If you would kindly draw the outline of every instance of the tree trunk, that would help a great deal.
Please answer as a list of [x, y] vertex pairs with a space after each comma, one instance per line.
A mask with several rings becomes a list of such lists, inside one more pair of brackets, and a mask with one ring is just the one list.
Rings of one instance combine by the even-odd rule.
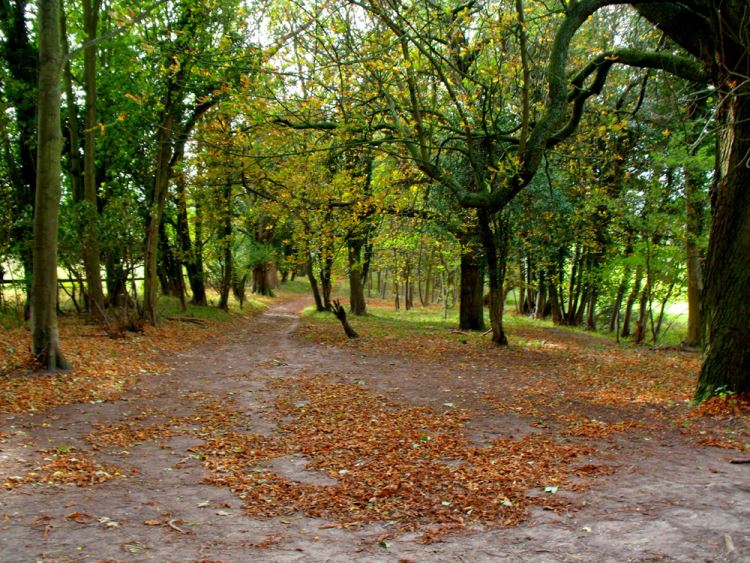
[[321, 269], [320, 276], [324, 310], [331, 310], [332, 306], [331, 300], [332, 286], [332, 273], [333, 259], [329, 257], [321, 260]]
[[168, 110], [163, 118], [159, 131], [157, 145], [157, 152], [155, 160], [156, 172], [153, 191], [149, 207], [149, 215], [144, 256], [145, 270], [143, 307], [146, 320], [152, 325], [156, 325], [158, 321], [157, 303], [158, 299], [158, 286], [157, 263], [159, 232], [169, 184], [169, 164], [172, 156], [171, 141], [172, 128], [176, 125], [174, 117]]
[[425, 287], [425, 299], [421, 306], [429, 306], [433, 300], [432, 296], [433, 288], [433, 272], [434, 250], [432, 250], [427, 256], [426, 274]]
[[[63, 71], [63, 80], [65, 87], [65, 100], [67, 112], [69, 151], [68, 152], [68, 167], [72, 199], [74, 203], [79, 203], [84, 200], [83, 184], [83, 166], [81, 158], [78, 113], [78, 108], [73, 88], [73, 79], [70, 61], [66, 60]], [[63, 56], [67, 57], [69, 50], [67, 34], [67, 23], [63, 5], [61, 3], [61, 29]]]
[[359, 237], [351, 237], [348, 241], [348, 261], [349, 273], [350, 295], [350, 310], [353, 315], [360, 316], [366, 315], [366, 303], [364, 293], [363, 272], [362, 251], [365, 241]]
[[[102, 322], [104, 318], [104, 295], [102, 286], [97, 225], [98, 213], [95, 152], [97, 123], [96, 68], [96, 48], [94, 44], [88, 44], [84, 50], [85, 104], [84, 155], [84, 200], [86, 204], [86, 215], [84, 223], [83, 243], [83, 257], [87, 280], [90, 318], [96, 322]], [[91, 42], [97, 38], [99, 7], [99, 0], [83, 0], [83, 15], [87, 41]]]
[[163, 294], [175, 297], [180, 297], [181, 290], [185, 284], [181, 282], [182, 270], [182, 266], [178, 256], [167, 235], [166, 225], [163, 220], [159, 226], [158, 254], [157, 271]]
[[62, 134], [60, 126], [60, 108], [61, 104], [60, 75], [62, 66], [59, 0], [39, 0], [38, 9], [40, 45], [39, 56], [37, 170], [37, 180], [33, 229], [33, 256], [32, 321], [32, 352], [36, 359], [50, 370], [70, 368], [63, 355], [60, 346], [56, 312], [57, 298], [57, 229], [60, 192]]
[[[705, 265], [702, 299], [702, 339], [704, 347], [702, 368], [695, 396], [699, 400], [704, 400], [723, 388], [739, 393], [750, 391], [750, 300], [748, 296], [748, 282], [750, 274], [750, 86], [746, 78], [750, 73], [748, 58], [749, 45], [745, 45], [745, 50], [726, 50], [720, 85], [720, 129], [718, 139], [718, 181], [711, 195], [711, 204], [713, 216]], [[736, 86], [737, 76], [744, 81], [741, 86]]]
[[553, 324], [558, 325], [562, 324], [563, 320], [563, 314], [560, 307], [560, 302], [558, 296], [558, 290], [557, 285], [554, 280], [550, 279], [548, 286], [551, 313]]
[[503, 325], [504, 293], [503, 288], [507, 257], [507, 249], [508, 237], [507, 228], [502, 217], [498, 223], [497, 233], [493, 233], [489, 212], [484, 209], [478, 210], [479, 223], [483, 245], [487, 261], [489, 284], [489, 309], [492, 332], [492, 342], [503, 346], [508, 344], [507, 337], [504, 332]]
[[540, 320], [545, 318], [547, 306], [547, 284], [545, 278], [545, 274], [544, 270], [540, 270], [538, 274], [538, 287], [534, 311], [534, 317]]
[[596, 306], [598, 298], [598, 292], [596, 288], [592, 287], [589, 292], [589, 297], [587, 307], [587, 314], [586, 329], [592, 331], [596, 331]]
[[[223, 211], [222, 224], [220, 232], [220, 243], [223, 248], [223, 258], [222, 277], [220, 285], [220, 293], [219, 308], [225, 311], [229, 310], [228, 302], [233, 276], [233, 267], [232, 244], [233, 239], [232, 216], [232, 186], [230, 182], [226, 182], [222, 193], [223, 199]], [[267, 285], [264, 279], [263, 286], [263, 295], [266, 295]]]
[[232, 280], [232, 292], [235, 297], [238, 301], [241, 309], [243, 309], [246, 298], [246, 291], [247, 275], [240, 276], [236, 274], [236, 270], [235, 268]]
[[121, 299], [125, 299], [127, 276], [120, 257], [108, 256], [105, 262], [105, 268], [107, 276], [107, 303], [109, 307], [118, 307], [121, 303]]
[[613, 307], [610, 317], [608, 329], [610, 333], [615, 331], [625, 293], [630, 276], [630, 266], [626, 265], [624, 269], [623, 276], [617, 290]]
[[483, 293], [484, 287], [483, 254], [476, 244], [470, 244], [463, 249], [460, 260], [461, 275], [460, 280], [460, 296], [459, 329], [464, 330], [485, 330], [485, 325], [483, 315]]
[[349, 323], [346, 317], [346, 313], [345, 309], [341, 306], [339, 300], [337, 299], [332, 302], [332, 311], [341, 323], [347, 337], [351, 339], [357, 338], [359, 336]]
[[650, 307], [650, 282], [647, 275], [647, 280], [646, 285], [641, 293], [639, 305], [639, 314], [636, 323], [636, 328], [633, 334], [633, 339], [636, 344], [640, 343], [644, 340], [647, 321], [647, 313]]
[[202, 248], [198, 241], [198, 236], [202, 235], [200, 225], [200, 206], [196, 210], [196, 244], [193, 245], [190, 237], [187, 207], [186, 185], [184, 178], [180, 178], [177, 187], [177, 234], [181, 257], [186, 257], [185, 266], [192, 295], [191, 301], [194, 305], [205, 306], [207, 302], [203, 271]]
[[630, 329], [633, 306], [640, 292], [643, 274], [643, 266], [639, 264], [636, 268], [634, 284], [633, 288], [627, 299], [622, 324], [622, 329], [620, 335], [623, 337], [628, 337], [631, 333]]
[[691, 347], [700, 346], [701, 328], [701, 305], [700, 300], [702, 288], [701, 253], [698, 242], [703, 230], [703, 198], [701, 190], [701, 176], [688, 161], [685, 166], [684, 173], [686, 224], [686, 236], [685, 240], [687, 280], [688, 317], [687, 336], [684, 344]]
[[317, 311], [321, 312], [326, 310], [323, 304], [320, 293], [317, 280], [314, 274], [314, 270], [312, 258], [308, 256], [307, 266], [306, 269], [308, 278], [311, 288], [316, 306]]

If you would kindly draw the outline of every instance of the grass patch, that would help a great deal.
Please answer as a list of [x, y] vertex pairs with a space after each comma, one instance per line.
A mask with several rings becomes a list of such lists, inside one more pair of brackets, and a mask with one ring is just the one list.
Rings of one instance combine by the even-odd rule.
[[[175, 297], [163, 296], [159, 298], [158, 306], [161, 317], [182, 317], [195, 318], [207, 321], [221, 322], [229, 319], [235, 314], [251, 315], [261, 312], [267, 308], [270, 299], [253, 297], [245, 301], [242, 310], [239, 306], [239, 302], [235, 299], [230, 299], [229, 306], [229, 313], [213, 305], [203, 306], [198, 306], [188, 303], [186, 312], [181, 310], [179, 299]], [[218, 297], [209, 294], [209, 303], [218, 301]]]

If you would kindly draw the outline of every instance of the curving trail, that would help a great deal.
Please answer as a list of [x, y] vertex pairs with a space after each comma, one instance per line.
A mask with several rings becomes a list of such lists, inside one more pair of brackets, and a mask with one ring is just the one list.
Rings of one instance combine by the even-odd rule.
[[[619, 440], [608, 448], [605, 461], [619, 467], [614, 475], [603, 477], [577, 499], [584, 506], [578, 511], [559, 514], [537, 508], [521, 527], [484, 529], [480, 525], [431, 545], [415, 543], [416, 534], [402, 534], [381, 547], [377, 539], [389, 529], [385, 523], [347, 530], [328, 526], [329, 522], [299, 514], [262, 520], [245, 515], [241, 501], [227, 489], [201, 483], [208, 474], [191, 449], [202, 442], [190, 429], [206, 401], [232, 404], [247, 417], [238, 431], [269, 435], [277, 433], [273, 402], [282, 381], [302, 375], [325, 374], [337, 382], [365, 378], [371, 388], [389, 398], [409, 404], [439, 406], [448, 399], [470, 405], [473, 417], [467, 430], [478, 443], [500, 435], [521, 435], [533, 431], [523, 420], [491, 412], [475, 400], [500, 376], [480, 370], [464, 373], [468, 381], [460, 391], [447, 389], [451, 366], [399, 360], [380, 354], [307, 343], [293, 336], [306, 298], [277, 303], [220, 340], [172, 357], [173, 370], [168, 375], [144, 376], [137, 387], [117, 402], [63, 406], [43, 414], [0, 415], [0, 429], [11, 438], [0, 445], [0, 479], [26, 473], [44, 462], [40, 449], [92, 450], [84, 437], [98, 425], [135, 421], [140, 425], [162, 425], [179, 416], [182, 430], [130, 446], [101, 447], [93, 453], [97, 461], [120, 468], [125, 476], [91, 487], [28, 485], [9, 490], [0, 489], [0, 562], [53, 561], [363, 561], [750, 561], [750, 466], [727, 464], [732, 453], [712, 448], [695, 448], [677, 437]], [[265, 467], [294, 481], [332, 485], [331, 477], [305, 468], [305, 459], [286, 455]]]

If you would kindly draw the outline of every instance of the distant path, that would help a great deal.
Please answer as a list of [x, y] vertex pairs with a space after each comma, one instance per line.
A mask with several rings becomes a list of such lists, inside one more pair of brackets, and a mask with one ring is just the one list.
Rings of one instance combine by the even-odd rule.
[[[96, 459], [122, 468], [129, 477], [86, 488], [31, 486], [0, 492], [0, 561], [74, 560], [161, 561], [169, 560], [292, 561], [748, 561], [750, 556], [750, 467], [727, 464], [729, 453], [711, 448], [696, 449], [678, 441], [647, 440], [618, 444], [609, 453], [618, 470], [613, 476], [599, 479], [581, 499], [587, 504], [581, 511], [561, 515], [535, 509], [530, 520], [519, 528], [483, 530], [479, 528], [432, 545], [415, 544], [413, 533], [390, 541], [387, 549], [378, 546], [377, 537], [388, 529], [381, 523], [350, 531], [326, 527], [327, 522], [298, 514], [262, 521], [244, 515], [241, 501], [226, 489], [200, 483], [207, 473], [189, 449], [201, 442], [190, 435], [177, 435], [162, 441], [147, 441], [133, 447], [95, 452]], [[89, 448], [82, 438], [97, 424], [136, 420], [142, 424], [163, 422], [171, 417], [200, 414], [198, 407], [205, 399], [232, 400], [251, 419], [251, 427], [239, 431], [274, 434], [272, 382], [301, 375], [324, 374], [345, 382], [359, 377], [390, 398], [414, 404], [439, 404], [446, 399], [466, 400], [498, 375], [477, 371], [463, 388], [446, 395], [444, 388], [452, 367], [405, 361], [354, 350], [308, 344], [292, 336], [307, 297], [277, 303], [222, 339], [173, 357], [174, 372], [163, 376], [145, 376], [138, 387], [114, 403], [72, 405], [35, 415], [0, 415], [0, 429], [13, 438], [0, 446], [0, 476], [22, 474], [41, 463], [41, 448]], [[477, 410], [470, 430], [477, 441], [503, 434], [521, 434], [529, 430], [524, 422]], [[289, 459], [272, 468], [293, 480], [324, 483], [328, 479]]]

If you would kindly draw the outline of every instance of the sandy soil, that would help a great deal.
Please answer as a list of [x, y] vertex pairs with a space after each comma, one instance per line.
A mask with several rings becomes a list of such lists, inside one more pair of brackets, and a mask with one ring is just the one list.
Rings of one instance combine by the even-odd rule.
[[[200, 443], [185, 416], [197, 416], [206, 400], [230, 398], [247, 417], [240, 431], [271, 435], [278, 432], [273, 403], [281, 381], [307, 374], [324, 374], [337, 381], [364, 380], [371, 389], [401, 403], [439, 408], [447, 399], [470, 411], [469, 435], [480, 444], [495, 437], [541, 431], [522, 418], [500, 414], [479, 398], [489, 392], [502, 393], [503, 378], [512, 379], [512, 372], [501, 374], [479, 367], [461, 369], [464, 384], [458, 390], [454, 373], [444, 365], [398, 359], [378, 353], [308, 343], [293, 335], [304, 300], [276, 304], [238, 331], [206, 346], [170, 358], [173, 369], [169, 375], [144, 376], [137, 387], [117, 402], [63, 406], [41, 414], [1, 415], [0, 477], [21, 476], [41, 465], [51, 449], [91, 452], [91, 444], [83, 438], [99, 425], [136, 421], [140, 424], [158, 424], [182, 416], [183, 426], [171, 435], [125, 447], [100, 448], [92, 453], [99, 463], [120, 467], [124, 476], [93, 486], [27, 484], [8, 490], [0, 489], [0, 561], [474, 561], [750, 561], [750, 465], [729, 464], [738, 452], [697, 446], [678, 432], [636, 433], [601, 443], [596, 461], [616, 468], [612, 475], [597, 478], [586, 491], [569, 493], [580, 509], [560, 513], [536, 508], [522, 525], [510, 528], [476, 525], [428, 546], [417, 542], [417, 533], [401, 533], [382, 546], [378, 539], [389, 531], [387, 522], [353, 529], [332, 528], [330, 522], [298, 515], [256, 520], [243, 512], [242, 501], [227, 489], [202, 483], [208, 474], [191, 449]], [[264, 468], [296, 481], [326, 485], [336, 482], [331, 477], [306, 468], [306, 460], [297, 454], [265, 462]]]

